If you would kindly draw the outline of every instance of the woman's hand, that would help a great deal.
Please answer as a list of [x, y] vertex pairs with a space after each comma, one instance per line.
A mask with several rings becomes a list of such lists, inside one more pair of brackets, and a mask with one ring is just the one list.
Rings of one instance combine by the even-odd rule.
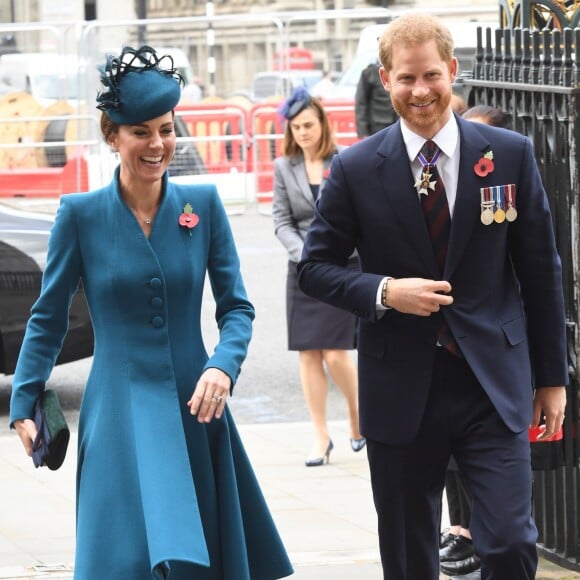
[[191, 398], [187, 404], [192, 415], [197, 415], [199, 422], [209, 423], [215, 415], [216, 420], [221, 418], [231, 386], [231, 380], [229, 376], [218, 368], [207, 368], [201, 376], [198, 382]]
[[14, 427], [23, 444], [28, 456], [32, 456], [32, 452], [33, 442], [36, 437], [37, 433], [36, 425], [34, 421], [30, 419], [20, 419], [14, 421]]

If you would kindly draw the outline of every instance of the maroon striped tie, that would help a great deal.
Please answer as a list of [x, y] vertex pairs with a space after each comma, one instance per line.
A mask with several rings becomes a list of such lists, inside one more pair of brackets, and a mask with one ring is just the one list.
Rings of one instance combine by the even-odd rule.
[[[421, 206], [424, 214], [434, 251], [440, 270], [440, 275], [443, 274], [448, 245], [451, 222], [447, 198], [443, 182], [435, 164], [441, 152], [439, 148], [432, 140], [427, 140], [419, 153], [418, 158], [422, 165], [422, 176], [421, 181], [428, 194], [421, 195]], [[461, 356], [458, 346], [443, 318], [437, 337], [439, 343], [456, 356]]]

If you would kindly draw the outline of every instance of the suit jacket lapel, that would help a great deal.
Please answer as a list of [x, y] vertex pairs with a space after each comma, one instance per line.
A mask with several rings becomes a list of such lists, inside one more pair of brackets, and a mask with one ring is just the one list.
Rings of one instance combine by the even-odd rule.
[[475, 174], [474, 166], [484, 153], [490, 150], [491, 145], [478, 131], [475, 123], [458, 119], [460, 139], [460, 162], [458, 178], [458, 184], [454, 212], [452, 219], [449, 244], [444, 273], [444, 279], [449, 280], [452, 276], [465, 250], [470, 236], [480, 217], [480, 196], [481, 178]]
[[309, 184], [305, 166], [304, 157], [301, 155], [291, 161], [291, 165], [292, 173], [296, 181], [299, 191], [312, 207], [314, 207], [314, 201]]
[[[427, 270], [435, 278], [439, 277], [438, 267], [417, 192], [414, 186], [414, 181], [407, 152], [403, 140], [398, 121], [391, 129], [379, 147], [377, 153], [377, 168], [381, 184], [395, 216], [402, 224], [407, 237], [415, 247]], [[395, 131], [395, 136], [391, 133]]]

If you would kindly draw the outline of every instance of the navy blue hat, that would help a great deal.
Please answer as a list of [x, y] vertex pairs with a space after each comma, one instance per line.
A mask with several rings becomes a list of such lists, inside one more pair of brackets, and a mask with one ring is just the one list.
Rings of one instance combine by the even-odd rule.
[[306, 87], [300, 86], [295, 88], [291, 96], [279, 107], [278, 112], [280, 115], [288, 120], [291, 120], [310, 105], [312, 98]]
[[[104, 112], [115, 124], [135, 125], [158, 117], [174, 109], [180, 99], [182, 78], [173, 66], [173, 58], [168, 55], [159, 57], [151, 46], [143, 46], [137, 50], [126, 46], [118, 57], [109, 56], [105, 65], [99, 67], [101, 82], [105, 88], [97, 96], [97, 108]], [[164, 59], [169, 59], [169, 63], [159, 66]]]

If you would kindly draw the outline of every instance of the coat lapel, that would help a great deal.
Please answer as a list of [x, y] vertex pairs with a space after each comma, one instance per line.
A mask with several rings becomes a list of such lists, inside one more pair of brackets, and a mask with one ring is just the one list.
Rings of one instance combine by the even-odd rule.
[[307, 176], [304, 159], [302, 155], [301, 155], [291, 160], [291, 165], [292, 173], [297, 184], [298, 189], [303, 196], [312, 207], [314, 207], [314, 202]]
[[[400, 129], [400, 120], [391, 129], [380, 145], [377, 152], [377, 168], [382, 187], [396, 217], [402, 224], [407, 236], [416, 249], [419, 256], [424, 263], [428, 271], [434, 278], [438, 278], [438, 268], [431, 241], [421, 208], [417, 192], [415, 188], [409, 160]], [[390, 134], [395, 131], [395, 135]]]
[[458, 120], [460, 136], [460, 161], [456, 199], [450, 234], [449, 244], [444, 274], [444, 279], [450, 280], [465, 250], [470, 236], [480, 217], [480, 196], [481, 178], [475, 174], [474, 166], [484, 153], [492, 149], [489, 141], [483, 137], [477, 129], [477, 124], [469, 121]]

